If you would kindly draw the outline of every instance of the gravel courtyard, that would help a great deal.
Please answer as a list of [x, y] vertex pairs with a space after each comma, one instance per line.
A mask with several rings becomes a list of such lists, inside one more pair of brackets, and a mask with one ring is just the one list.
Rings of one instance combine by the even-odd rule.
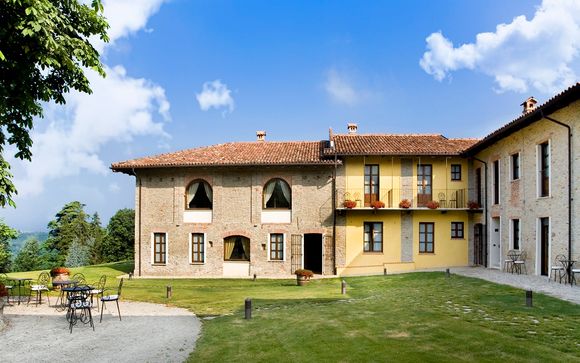
[[26, 361], [31, 362], [46, 362], [50, 361], [69, 362], [183, 362], [193, 350], [200, 332], [201, 324], [198, 318], [186, 309], [148, 303], [121, 301], [120, 306], [123, 321], [119, 321], [115, 304], [107, 305], [103, 317], [103, 322], [99, 323], [98, 312], [94, 309], [95, 332], [88, 324], [78, 323], [70, 334], [64, 312], [59, 312], [45, 304], [37, 307], [33, 305], [8, 306], [4, 307], [4, 315], [7, 325], [0, 333], [0, 360], [6, 362]]

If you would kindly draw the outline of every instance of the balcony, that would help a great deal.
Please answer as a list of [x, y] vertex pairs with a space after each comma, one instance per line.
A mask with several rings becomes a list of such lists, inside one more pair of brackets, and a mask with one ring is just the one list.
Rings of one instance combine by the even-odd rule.
[[419, 193], [417, 188], [401, 189], [380, 189], [379, 193], [373, 194], [365, 194], [363, 188], [336, 189], [336, 209], [351, 209], [345, 207], [344, 202], [347, 200], [353, 201], [357, 204], [353, 209], [366, 210], [372, 209], [371, 204], [373, 201], [380, 200], [385, 204], [385, 209], [390, 209], [401, 210], [399, 203], [406, 198], [411, 204], [408, 209], [428, 209], [427, 204], [432, 201], [439, 202], [439, 209], [448, 209], [459, 210], [463, 209], [480, 210], [479, 206], [470, 205], [469, 200], [469, 196], [475, 195], [475, 192], [467, 189], [444, 189], [422, 188], [421, 193]]

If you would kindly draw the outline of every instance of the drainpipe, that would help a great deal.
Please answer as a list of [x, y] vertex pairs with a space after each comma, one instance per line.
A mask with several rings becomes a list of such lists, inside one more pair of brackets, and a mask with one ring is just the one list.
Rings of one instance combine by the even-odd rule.
[[132, 167], [132, 173], [136, 178], [138, 182], [138, 206], [139, 204], [138, 213], [138, 240], [138, 276], [142, 276], [141, 251], [141, 247], [142, 243], [141, 238], [141, 224], [142, 210], [141, 206], [142, 202], [142, 181], [140, 177], [135, 173], [135, 169]]
[[572, 259], [571, 249], [572, 247], [572, 228], [571, 224], [572, 216], [572, 158], [572, 134], [570, 126], [562, 122], [545, 115], [544, 116], [543, 110], [540, 110], [541, 117], [566, 128], [568, 133], [568, 260]]
[[337, 164], [337, 156], [335, 150], [334, 159], [334, 170], [332, 180], [332, 198], [333, 220], [333, 255], [334, 269], [333, 274], [336, 275], [337, 273], [337, 265], [336, 256], [337, 258], [336, 249], [336, 219], [337, 221], [336, 214], [336, 186]]
[[[488, 166], [487, 162], [476, 157], [472, 157], [473, 159], [482, 163], [485, 165], [484, 170], [484, 219], [486, 228], [484, 230], [484, 239], [487, 245], [489, 243], [488, 238], [488, 201]], [[485, 265], [487, 268], [488, 264], [488, 256], [486, 253]]]

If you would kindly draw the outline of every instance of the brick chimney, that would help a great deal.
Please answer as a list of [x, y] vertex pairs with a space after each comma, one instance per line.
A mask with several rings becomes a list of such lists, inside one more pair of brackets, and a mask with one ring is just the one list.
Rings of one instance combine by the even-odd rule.
[[537, 101], [533, 96], [528, 98], [520, 105], [524, 107], [523, 108], [522, 113], [524, 114], [532, 111], [535, 110], [537, 102]]
[[266, 131], [256, 131], [257, 141], [265, 141], [266, 133]]
[[355, 123], [348, 123], [347, 125], [348, 133], [351, 134], [355, 134], [357, 133], [358, 125]]

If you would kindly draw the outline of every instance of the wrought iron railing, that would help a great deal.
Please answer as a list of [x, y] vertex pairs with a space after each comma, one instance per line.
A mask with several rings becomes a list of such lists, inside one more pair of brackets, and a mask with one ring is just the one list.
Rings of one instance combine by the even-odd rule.
[[449, 209], [479, 209], [480, 207], [477, 203], [472, 201], [476, 192], [466, 189], [436, 189], [422, 187], [424, 188], [412, 188], [404, 189], [382, 188], [376, 193], [365, 193], [364, 188], [353, 188], [337, 189], [336, 194], [336, 208], [347, 208], [346, 201], [350, 201], [352, 209], [371, 208], [374, 201], [380, 201], [384, 203], [384, 208], [390, 208], [397, 209], [401, 208], [400, 203], [406, 200], [410, 208], [427, 208], [437, 202], [438, 208]]

